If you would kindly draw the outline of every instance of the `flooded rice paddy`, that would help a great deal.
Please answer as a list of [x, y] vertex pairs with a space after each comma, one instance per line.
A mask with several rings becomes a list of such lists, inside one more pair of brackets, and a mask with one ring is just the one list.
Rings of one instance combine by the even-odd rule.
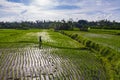
[[[1, 60], [0, 66], [1, 64], [0, 69], [0, 80], [52, 80], [57, 79], [68, 78], [65, 76], [69, 76], [67, 72], [68, 70], [69, 69], [74, 71], [75, 70], [71, 68], [73, 67], [67, 68], [65, 67], [69, 66], [73, 66], [72, 65], [68, 65], [68, 64], [67, 60], [63, 60], [63, 59], [55, 55], [53, 55], [49, 52], [54, 49], [46, 48], [48, 49], [42, 49], [30, 47], [29, 48], [7, 49], [0, 49], [0, 56], [1, 54], [0, 62]], [[73, 76], [74, 75], [71, 75], [71, 80]]]
[[[37, 45], [33, 45], [31, 46], [19, 48], [0, 48], [0, 80], [106, 80], [105, 72], [103, 68], [99, 62], [93, 54], [86, 52], [88, 53], [81, 52], [83, 51], [78, 50], [76, 51], [80, 54], [75, 54], [75, 59], [73, 55], [70, 56], [70, 54], [72, 54], [77, 53], [73, 51], [69, 48], [64, 48], [66, 49], [60, 48], [54, 48], [49, 46], [45, 47]], [[43, 31], [44, 32], [34, 33], [30, 33], [26, 35], [29, 36], [34, 36], [39, 37], [37, 36], [42, 36], [42, 40], [45, 42], [54, 42], [54, 43], [58, 42], [52, 39], [51, 38], [47, 32]], [[55, 54], [59, 52], [61, 54]], [[66, 55], [67, 55], [67, 57], [63, 57]], [[74, 45], [74, 43], [70, 44], [73, 45]], [[69, 55], [70, 50], [71, 52]], [[69, 41], [71, 42], [70, 39]], [[76, 56], [77, 55], [79, 56]]]
[[[36, 47], [25, 47], [27, 48], [23, 48], [5, 49], [0, 49], [0, 80], [86, 80], [89, 72], [85, 74], [85, 72], [86, 72], [84, 68], [81, 67], [80, 71], [69, 59], [65, 59], [56, 55], [51, 53], [53, 49], [54, 50], [56, 49], [50, 48], [46, 48], [42, 49], [42, 48], [40, 49]], [[91, 80], [99, 80], [99, 78], [104, 74], [100, 71], [98, 71], [92, 74], [96, 75], [95, 74], [99, 76], [98, 79], [93, 77]], [[101, 78], [104, 80], [105, 80], [105, 77]], [[83, 69], [83, 71], [81, 70]]]

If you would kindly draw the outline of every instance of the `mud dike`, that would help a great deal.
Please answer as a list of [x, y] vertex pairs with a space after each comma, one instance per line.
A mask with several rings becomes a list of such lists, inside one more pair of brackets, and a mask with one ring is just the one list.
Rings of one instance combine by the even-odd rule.
[[0, 52], [1, 57], [0, 60], [0, 80], [54, 80], [58, 79], [65, 80], [63, 79], [70, 80], [80, 79], [80, 76], [79, 71], [78, 73], [76, 69], [74, 69], [74, 65], [72, 65], [66, 58], [66, 60], [61, 58], [56, 55], [51, 54], [51, 51], [54, 49], [50, 48], [42, 49], [36, 48], [30, 47], [32, 48], [27, 48], [5, 49], [1, 49]]

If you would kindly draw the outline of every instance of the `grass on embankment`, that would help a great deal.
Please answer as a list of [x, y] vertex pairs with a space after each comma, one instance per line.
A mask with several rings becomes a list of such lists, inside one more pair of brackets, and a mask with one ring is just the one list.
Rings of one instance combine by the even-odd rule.
[[74, 34], [78, 34], [78, 35], [90, 40], [91, 40], [99, 44], [101, 44], [105, 46], [109, 47], [117, 51], [115, 52], [119, 52], [118, 51], [120, 52], [120, 37], [119, 35], [115, 35], [105, 34], [102, 33], [102, 35], [99, 30], [99, 33], [95, 33], [94, 31], [94, 33], [88, 32], [84, 32], [80, 31], [82, 32], [78, 31], [66, 31], [66, 33]]

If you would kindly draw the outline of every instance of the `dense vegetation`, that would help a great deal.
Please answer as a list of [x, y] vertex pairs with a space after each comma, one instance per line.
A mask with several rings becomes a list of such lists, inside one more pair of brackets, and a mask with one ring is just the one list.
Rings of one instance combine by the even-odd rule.
[[107, 20], [93, 21], [82, 20], [74, 21], [71, 19], [67, 21], [63, 20], [59, 21], [41, 21], [37, 20], [36, 22], [25, 21], [23, 22], [0, 22], [0, 28], [3, 29], [23, 29], [38, 28], [44, 29], [48, 28], [46, 29], [50, 28], [54, 28], [56, 30], [73, 30], [75, 28], [79, 28], [79, 29], [84, 31], [88, 31], [89, 28], [98, 29], [120, 29], [120, 23], [118, 22], [113, 21], [113, 22]]
[[39, 20], [35, 22], [30, 21], [32, 22], [28, 21], [22, 22], [0, 22], [0, 28], [3, 29], [24, 29], [27, 30], [25, 29], [35, 28], [39, 28], [44, 29], [48, 28], [51, 23], [52, 22], [40, 21]]

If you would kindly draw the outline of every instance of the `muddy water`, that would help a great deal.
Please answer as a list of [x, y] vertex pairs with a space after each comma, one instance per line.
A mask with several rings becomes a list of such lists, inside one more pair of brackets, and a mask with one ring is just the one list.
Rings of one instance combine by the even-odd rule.
[[77, 70], [72, 68], [75, 66], [72, 67], [72, 62], [70, 65], [69, 60], [60, 58], [60, 57], [56, 55], [52, 55], [50, 51], [55, 50], [51, 48], [41, 49], [33, 47], [28, 47], [26, 48], [7, 49], [0, 49], [1, 54], [0, 63], [0, 80], [53, 80], [58, 79], [65, 80], [63, 79], [69, 80], [73, 80], [77, 79], [79, 80], [80, 78], [80, 74], [75, 72], [77, 72]]

